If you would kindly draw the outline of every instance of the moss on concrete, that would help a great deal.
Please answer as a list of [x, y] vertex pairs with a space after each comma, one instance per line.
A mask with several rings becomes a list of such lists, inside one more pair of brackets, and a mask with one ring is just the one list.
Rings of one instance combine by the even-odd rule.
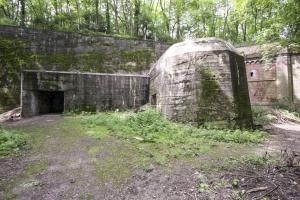
[[211, 126], [223, 126], [227, 124], [230, 125], [236, 115], [234, 106], [233, 104], [224, 93], [220, 87], [220, 84], [216, 78], [212, 70], [208, 67], [204, 67], [200, 69], [199, 74], [201, 76], [200, 89], [199, 91], [198, 89], [197, 100], [198, 109], [197, 114], [197, 121], [199, 125], [203, 125], [206, 123], [216, 122]]
[[26, 50], [26, 44], [24, 41], [11, 37], [0, 37], [0, 61], [1, 59], [0, 66], [0, 107], [2, 108], [2, 112], [7, 111], [7, 110], [15, 107], [19, 104], [20, 82], [20, 72], [22, 69], [26, 69], [30, 66], [27, 64], [30, 59], [32, 54]]
[[[0, 80], [0, 104], [1, 112], [3, 112], [18, 106], [20, 97], [20, 75], [21, 70], [28, 69], [56, 70], [59, 71], [70, 71], [75, 70], [89, 72], [107, 73], [124, 72], [137, 72], [147, 70], [149, 66], [155, 59], [155, 53], [153, 49], [140, 49], [127, 47], [125, 48], [130, 50], [125, 50], [121, 48], [123, 44], [117, 45], [113, 42], [106, 44], [101, 43], [97, 44], [100, 47], [107, 47], [107, 51], [102, 50], [96, 51], [95, 48], [95, 44], [90, 44], [94, 47], [89, 50], [84, 49], [76, 53], [72, 46], [70, 52], [67, 48], [56, 52], [56, 47], [51, 44], [47, 44], [47, 50], [38, 51], [40, 43], [34, 44], [29, 40], [21, 40], [13, 37], [1, 38], [0, 41], [1, 50], [0, 55], [1, 61], [0, 68], [4, 70], [0, 70], [0, 78], [3, 74], [7, 74], [7, 80]], [[37, 47], [32, 48], [32, 45], [37, 45]]]
[[120, 68], [121, 70], [130, 71], [130, 72], [146, 70], [150, 64], [154, 61], [155, 57], [154, 52], [151, 50], [138, 50], [134, 51], [121, 51], [120, 54], [121, 64]]

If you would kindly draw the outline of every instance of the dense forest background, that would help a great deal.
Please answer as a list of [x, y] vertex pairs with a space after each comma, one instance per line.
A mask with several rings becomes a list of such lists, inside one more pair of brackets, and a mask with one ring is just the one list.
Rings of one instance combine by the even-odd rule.
[[156, 40], [166, 42], [173, 42], [192, 37], [218, 37], [230, 41], [235, 44], [248, 44], [281, 41], [292, 43], [299, 43], [300, 33], [300, 0], [0, 0], [0, 24], [15, 25], [37, 28], [78, 32], [117, 35]]
[[[153, 40], [165, 43], [173, 43], [187, 38], [218, 37], [226, 40], [236, 45], [261, 44], [273, 42], [280, 42], [283, 46], [291, 44], [300, 44], [300, 0], [0, 0], [0, 25], [9, 25], [41, 29], [83, 33], [95, 35], [107, 35], [118, 36], [121, 41], [125, 38], [136, 38], [144, 40]], [[141, 48], [134, 42], [114, 42], [109, 43], [113, 38], [101, 41], [101, 36], [92, 40], [88, 36], [84, 39], [85, 35], [71, 34], [72, 39], [64, 35], [61, 31], [55, 39], [50, 31], [46, 41], [42, 33], [29, 38], [21, 39], [13, 35], [0, 36], [0, 113], [15, 107], [19, 105], [20, 93], [20, 72], [25, 69], [40, 69], [68, 71], [72, 70], [109, 73], [113, 73], [121, 71], [132, 72], [138, 72], [148, 69], [150, 63], [156, 59], [157, 53], [151, 41], [140, 41], [140, 46], [144, 46], [143, 42], [149, 42], [148, 48]]]

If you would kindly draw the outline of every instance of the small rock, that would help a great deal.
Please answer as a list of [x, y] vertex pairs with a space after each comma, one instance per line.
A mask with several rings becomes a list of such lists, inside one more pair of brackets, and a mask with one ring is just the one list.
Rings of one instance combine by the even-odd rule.
[[293, 184], [296, 185], [297, 185], [297, 182], [294, 181]]
[[137, 136], [135, 136], [134, 139], [141, 141], [145, 140], [144, 139], [144, 138]]
[[75, 183], [75, 179], [72, 179], [71, 178], [70, 183], [74, 184], [72, 183]]
[[154, 165], [150, 164], [148, 168], [145, 170], [147, 173], [151, 172], [155, 169]]

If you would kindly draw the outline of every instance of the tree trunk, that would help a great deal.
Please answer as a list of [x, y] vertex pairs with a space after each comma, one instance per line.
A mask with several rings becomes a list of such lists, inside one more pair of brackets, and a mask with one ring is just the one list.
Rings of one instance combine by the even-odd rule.
[[98, 28], [99, 28], [99, 0], [95, 0], [95, 7], [96, 17], [95, 22]]
[[109, 4], [108, 0], [106, 0], [106, 33], [111, 33], [111, 28], [110, 17], [110, 13]]
[[21, 19], [20, 24], [21, 26], [25, 26], [25, 16], [26, 18], [25, 13], [26, 15], [25, 10], [25, 0], [20, 0], [21, 2]]
[[134, 10], [135, 8], [134, 13], [134, 35], [137, 36], [139, 35], [139, 26], [140, 18], [139, 20], [140, 16], [140, 7], [141, 5], [140, 0], [134, 0]]
[[113, 5], [114, 9], [113, 7], [114, 11], [114, 20], [115, 32], [117, 33], [121, 32], [119, 31], [119, 27], [118, 14], [119, 16], [118, 9], [118, 2], [117, 4], [118, 0], [113, 0], [114, 6]]

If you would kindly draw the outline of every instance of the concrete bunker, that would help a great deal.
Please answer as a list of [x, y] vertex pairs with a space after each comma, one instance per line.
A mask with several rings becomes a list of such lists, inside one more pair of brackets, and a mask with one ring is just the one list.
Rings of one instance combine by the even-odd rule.
[[24, 117], [28, 117], [40, 114], [51, 113], [61, 113], [65, 111], [101, 111], [117, 109], [125, 109], [136, 108], [148, 103], [149, 97], [149, 77], [142, 75], [111, 74], [93, 73], [64, 72], [60, 71], [43, 71], [27, 70], [22, 72], [22, 89], [21, 100], [22, 114]]
[[200, 124], [214, 122], [236, 125], [240, 127], [252, 127], [252, 117], [250, 101], [248, 91], [247, 79], [244, 61], [243, 57], [237, 54], [233, 46], [222, 40], [214, 38], [204, 38], [200, 39], [189, 40], [175, 44], [168, 49], [152, 68], [150, 72], [150, 97], [155, 96], [155, 101], [150, 99], [165, 116], [171, 119], [182, 122], [190, 122]]

